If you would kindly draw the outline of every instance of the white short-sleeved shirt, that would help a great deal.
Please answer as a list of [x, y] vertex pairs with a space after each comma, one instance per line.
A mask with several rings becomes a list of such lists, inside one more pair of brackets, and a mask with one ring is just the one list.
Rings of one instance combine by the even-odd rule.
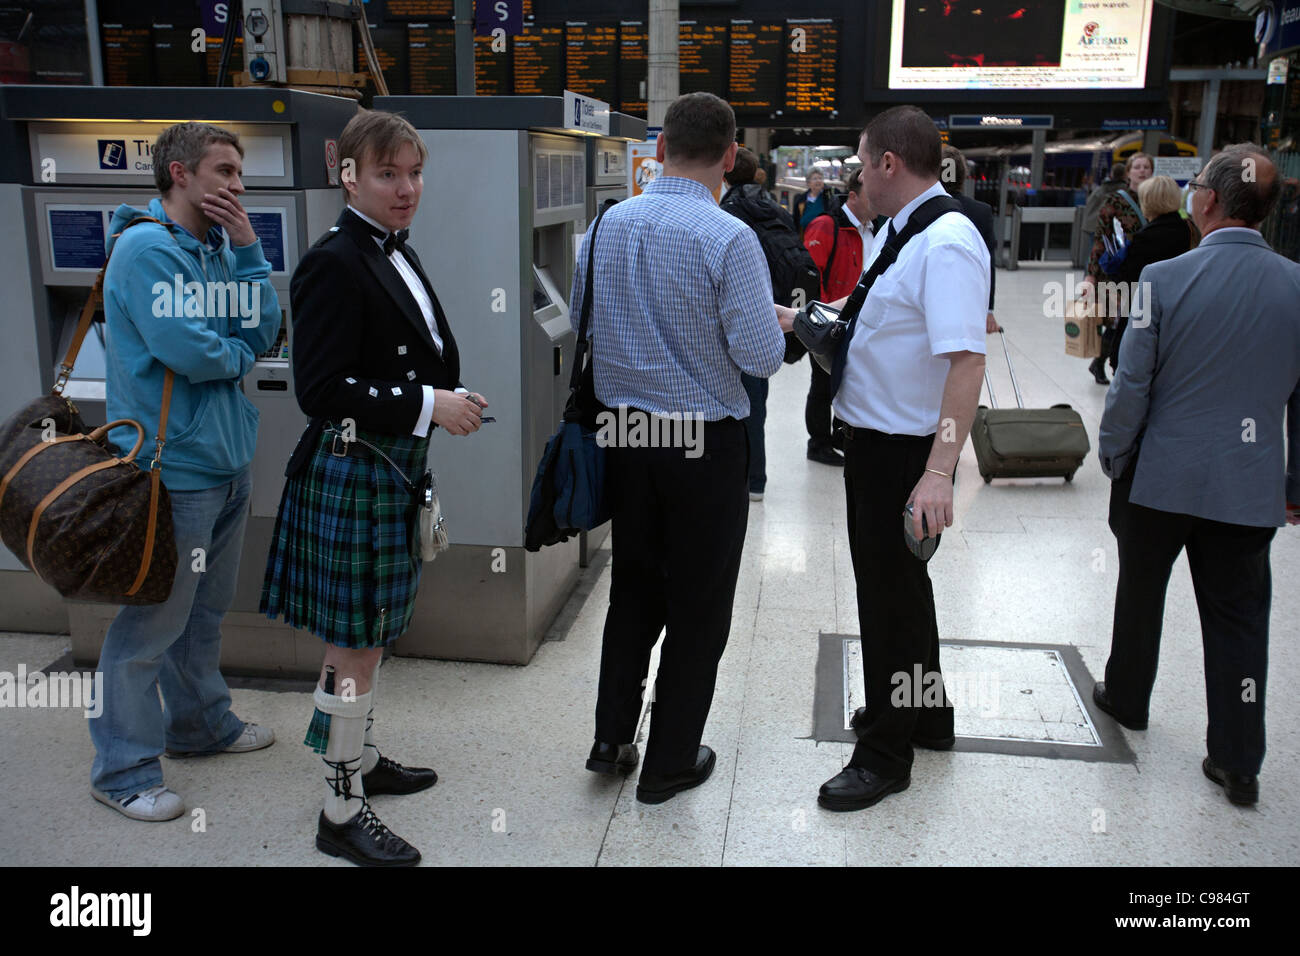
[[[949, 362], [942, 354], [964, 351], [986, 354], [985, 333], [990, 280], [988, 250], [974, 224], [961, 212], [949, 212], [907, 242], [895, 263], [877, 278], [861, 310], [849, 348], [844, 374], [832, 406], [837, 417], [851, 425], [893, 434], [924, 436], [936, 433]], [[902, 208], [892, 221], [896, 231], [902, 231], [912, 211], [933, 196], [946, 195], [938, 182]], [[874, 240], [867, 268], [887, 242], [888, 228], [882, 228]]]

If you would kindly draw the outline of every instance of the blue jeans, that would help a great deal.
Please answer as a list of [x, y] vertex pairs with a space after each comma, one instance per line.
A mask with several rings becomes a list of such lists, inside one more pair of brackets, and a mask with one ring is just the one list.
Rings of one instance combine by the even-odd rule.
[[766, 403], [769, 391], [769, 379], [750, 376], [742, 372], [741, 377], [742, 384], [749, 398], [751, 409], [750, 416], [743, 421], [749, 441], [748, 491], [761, 494], [765, 488], [766, 479], [765, 468], [765, 447], [764, 432], [766, 416]]
[[[163, 782], [160, 756], [163, 750], [205, 752], [222, 750], [240, 737], [244, 723], [230, 711], [231, 696], [219, 669], [222, 618], [233, 600], [251, 487], [247, 468], [237, 478], [205, 491], [170, 491], [178, 559], [176, 575], [169, 599], [160, 605], [122, 607], [107, 632], [98, 665], [104, 680], [104, 713], [88, 722], [96, 754], [92, 771], [92, 785], [117, 800]], [[204, 551], [202, 570], [195, 570], [199, 548]], [[160, 708], [158, 688], [164, 701]]]

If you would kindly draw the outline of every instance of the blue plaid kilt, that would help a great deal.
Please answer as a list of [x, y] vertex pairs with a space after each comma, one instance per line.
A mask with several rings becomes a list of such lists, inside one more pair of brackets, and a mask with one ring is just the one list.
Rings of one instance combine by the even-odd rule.
[[[376, 456], [366, 459], [331, 455], [332, 436], [324, 432], [311, 462], [285, 484], [272, 539], [260, 605], [261, 613], [307, 630], [336, 646], [363, 649], [385, 645], [400, 636], [410, 624], [421, 571], [418, 540], [414, 532], [417, 503], [389, 464]], [[426, 468], [427, 438], [382, 434], [358, 430], [356, 436], [382, 449], [417, 485]]]

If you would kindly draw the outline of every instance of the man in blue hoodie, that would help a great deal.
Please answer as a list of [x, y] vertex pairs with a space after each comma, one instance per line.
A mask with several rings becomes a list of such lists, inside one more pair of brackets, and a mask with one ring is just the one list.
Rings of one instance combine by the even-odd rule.
[[[170, 496], [179, 562], [170, 598], [161, 605], [123, 607], [108, 630], [99, 662], [104, 681], [104, 710], [89, 726], [96, 754], [92, 772], [93, 797], [136, 820], [170, 820], [185, 812], [181, 798], [164, 786], [160, 754], [176, 757], [260, 749], [274, 742], [274, 733], [233, 715], [229, 690], [219, 670], [220, 624], [233, 599], [250, 493], [249, 465], [255, 449], [258, 412], [242, 393], [240, 381], [277, 337], [282, 317], [262, 247], [240, 202], [243, 149], [236, 134], [210, 125], [184, 122], [162, 131], [153, 148], [154, 175], [160, 194], [144, 211], [124, 204], [116, 210], [106, 245], [110, 260], [103, 287], [107, 335], [107, 419], [134, 419], [152, 436], [158, 431], [166, 369], [175, 372], [164, 445], [149, 467], [159, 467]], [[134, 444], [135, 429], [118, 427], [109, 437], [120, 450]], [[123, 231], [132, 220], [144, 215], [160, 221], [139, 223]]]

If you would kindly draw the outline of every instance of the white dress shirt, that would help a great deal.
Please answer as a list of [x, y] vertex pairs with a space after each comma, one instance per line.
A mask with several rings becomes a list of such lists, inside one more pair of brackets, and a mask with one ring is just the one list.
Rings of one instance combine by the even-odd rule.
[[[896, 262], [876, 280], [861, 309], [850, 344], [843, 378], [833, 403], [835, 415], [850, 425], [895, 434], [926, 436], [937, 432], [949, 362], [941, 355], [963, 351], [985, 354], [985, 328], [990, 279], [988, 250], [974, 224], [961, 212], [947, 212], [904, 246]], [[901, 208], [891, 222], [900, 233], [912, 212], [931, 197], [946, 195], [938, 182]], [[888, 228], [874, 238], [868, 267], [888, 239]]]
[[842, 208], [848, 220], [857, 230], [861, 238], [862, 246], [862, 256], [861, 260], [864, 264], [864, 268], [870, 257], [873, 240], [872, 228], [870, 224], [861, 222], [852, 212], [846, 202]]
[[[395, 248], [387, 257], [401, 277], [418, 305], [440, 356], [443, 350], [443, 344], [438, 331], [436, 317], [432, 302], [419, 277], [405, 257]], [[423, 402], [420, 416], [412, 433], [423, 438], [428, 432], [435, 400], [433, 386], [422, 385]], [[386, 235], [373, 237], [381, 249], [389, 231], [381, 224], [349, 204], [348, 209], [362, 220]]]

